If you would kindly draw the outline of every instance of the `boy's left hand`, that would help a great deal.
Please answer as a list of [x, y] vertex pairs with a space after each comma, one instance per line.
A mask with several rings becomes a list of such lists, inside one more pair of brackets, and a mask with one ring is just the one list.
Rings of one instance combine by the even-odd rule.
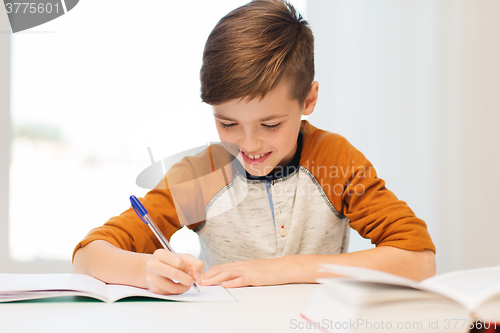
[[201, 274], [199, 281], [201, 285], [216, 285], [221, 284], [222, 287], [230, 288], [250, 286], [276, 285], [289, 283], [291, 266], [290, 257], [281, 257], [279, 258], [266, 259], [247, 261], [240, 261], [224, 264], [214, 266], [205, 272]]

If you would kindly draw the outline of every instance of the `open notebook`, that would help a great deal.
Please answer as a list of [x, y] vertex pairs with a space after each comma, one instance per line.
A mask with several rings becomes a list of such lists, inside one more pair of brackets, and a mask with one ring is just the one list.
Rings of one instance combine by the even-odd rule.
[[236, 300], [226, 289], [219, 286], [199, 286], [201, 292], [199, 292], [193, 287], [185, 293], [178, 295], [162, 295], [156, 294], [144, 289], [129, 286], [108, 284], [87, 275], [77, 274], [18, 274], [0, 273], [0, 302], [7, 302], [66, 296], [81, 296], [93, 298], [109, 303], [122, 299], [130, 297], [148, 297], [167, 300], [195, 302], [236, 302]]

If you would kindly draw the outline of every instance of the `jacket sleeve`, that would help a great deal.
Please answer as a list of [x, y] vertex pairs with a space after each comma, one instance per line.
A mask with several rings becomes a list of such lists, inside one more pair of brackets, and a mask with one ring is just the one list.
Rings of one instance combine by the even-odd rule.
[[385, 186], [385, 182], [377, 176], [375, 169], [365, 156], [340, 135], [317, 129], [304, 120], [301, 129], [304, 133], [304, 139], [301, 163], [311, 170], [339, 217], [347, 217], [350, 226], [358, 232], [362, 237], [371, 239], [372, 244], [379, 246], [391, 246], [407, 250], [420, 251], [427, 249], [436, 251], [424, 221], [418, 218], [405, 202], [401, 201], [390, 191]]
[[[136, 214], [132, 207], [131, 207], [118, 216], [113, 217], [107, 221], [104, 225], [91, 230], [82, 241], [78, 243], [73, 252], [73, 259], [77, 250], [96, 240], [104, 240], [112, 244], [121, 249], [135, 252], [146, 253], [152, 253], [158, 248], [162, 247], [150, 229]], [[171, 193], [168, 189], [154, 189], [147, 193], [144, 198], [139, 199], [160, 229], [168, 239], [180, 228], [179, 220], [173, 203]]]
[[[224, 147], [217, 145], [212, 145], [196, 155], [183, 157], [180, 161], [172, 165], [164, 177], [160, 173], [160, 180], [154, 189], [147, 193], [144, 198], [139, 199], [164, 235], [169, 239], [178, 230], [184, 225], [194, 230], [204, 222], [206, 218], [205, 209], [206, 205], [220, 189], [226, 185], [222, 177], [219, 168], [230, 164], [232, 159]], [[138, 217], [131, 207], [123, 213], [108, 220], [103, 226], [93, 229], [82, 241], [78, 243], [73, 253], [73, 259], [77, 250], [96, 240], [105, 240], [117, 247], [124, 250], [142, 253], [152, 253], [161, 246], [159, 242], [148, 226]], [[216, 163], [217, 171], [213, 168]]]
[[406, 203], [400, 200], [390, 191], [386, 188], [384, 180], [378, 178], [375, 170], [372, 165], [363, 154], [344, 139], [345, 160], [340, 158], [340, 163], [344, 168], [345, 177], [341, 177], [344, 190], [341, 196], [341, 200], [337, 203], [341, 208], [341, 212], [350, 220], [350, 226], [356, 230], [363, 238], [370, 238], [372, 243], [378, 246], [391, 246], [407, 250], [420, 251], [430, 248], [435, 254], [436, 250], [428, 232], [426, 224], [422, 219], [418, 218]]
[[[185, 224], [191, 229], [195, 229], [204, 219], [204, 208], [200, 190], [197, 187], [196, 177], [189, 159], [185, 158], [179, 163], [174, 165], [153, 190], [149, 191], [144, 198], [139, 199], [166, 238], [170, 240], [171, 236]], [[76, 252], [81, 248], [96, 240], [104, 240], [123, 250], [144, 253], [152, 253], [161, 246], [158, 240], [150, 229], [137, 215], [131, 206], [121, 214], [110, 219], [103, 225], [90, 231], [82, 241], [78, 243], [73, 252], [73, 259]], [[172, 195], [175, 189], [176, 194]]]

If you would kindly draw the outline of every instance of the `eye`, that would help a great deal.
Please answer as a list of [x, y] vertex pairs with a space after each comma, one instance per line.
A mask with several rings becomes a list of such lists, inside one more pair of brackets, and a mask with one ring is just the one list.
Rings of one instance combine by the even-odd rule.
[[264, 127], [269, 130], [274, 130], [278, 128], [281, 124], [282, 123], [278, 123], [278, 124], [271, 125], [267, 125], [263, 124]]
[[228, 129], [233, 127], [237, 124], [235, 123], [231, 123], [227, 124], [222, 122], [220, 122], [221, 126], [226, 129]]

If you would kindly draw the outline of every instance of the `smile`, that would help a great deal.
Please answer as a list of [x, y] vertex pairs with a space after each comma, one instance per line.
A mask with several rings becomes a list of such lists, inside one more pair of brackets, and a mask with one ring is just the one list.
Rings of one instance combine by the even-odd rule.
[[242, 152], [243, 160], [248, 164], [260, 164], [264, 162], [270, 155], [273, 152], [269, 152], [262, 154], [255, 154], [255, 155], [244, 153], [246, 152], [240, 151]]
[[250, 155], [242, 151], [242, 153], [248, 157], [253, 160], [253, 159], [257, 159], [261, 158], [270, 153], [270, 152], [264, 154]]

